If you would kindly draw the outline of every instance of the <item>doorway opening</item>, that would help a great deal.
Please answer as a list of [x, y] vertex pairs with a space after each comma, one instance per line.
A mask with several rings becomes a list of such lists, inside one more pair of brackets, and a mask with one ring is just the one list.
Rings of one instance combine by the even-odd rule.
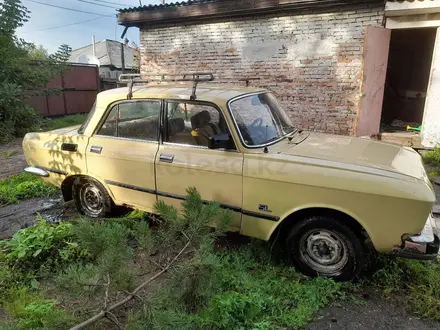
[[430, 76], [433, 53], [437, 28], [419, 28], [415, 29], [404, 29], [392, 30], [391, 35], [390, 49], [385, 87], [384, 98], [381, 121], [381, 133], [382, 140], [393, 139], [388, 142], [397, 142], [406, 145], [414, 146], [421, 145], [421, 133], [425, 104]]

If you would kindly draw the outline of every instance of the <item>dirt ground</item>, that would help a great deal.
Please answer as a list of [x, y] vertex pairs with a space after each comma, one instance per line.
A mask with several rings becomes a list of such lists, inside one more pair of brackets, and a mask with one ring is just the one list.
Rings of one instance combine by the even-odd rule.
[[[354, 301], [346, 300], [337, 302], [319, 312], [315, 319], [306, 329], [311, 330], [342, 329], [366, 330], [373, 329], [377, 330], [394, 329], [408, 330], [417, 329], [440, 329], [440, 323], [432, 321], [420, 319], [408, 314], [402, 306], [395, 305], [392, 301], [386, 300], [372, 288], [372, 292], [365, 293]], [[49, 198], [42, 198], [27, 200], [15, 205], [10, 205], [0, 208], [0, 239], [11, 237], [13, 233], [34, 223], [37, 214], [41, 214], [47, 220], [56, 222], [69, 219], [77, 214], [75, 207], [72, 203], [64, 204], [60, 196]], [[13, 150], [18, 151], [9, 157], [0, 156], [0, 179], [21, 172], [26, 165], [21, 146], [21, 139], [17, 139], [8, 144], [0, 145], [0, 151]], [[440, 185], [434, 184], [436, 191], [437, 198], [440, 202]], [[440, 216], [437, 221], [440, 230]], [[0, 319], [4, 319], [1, 315], [2, 311], [0, 310]], [[440, 204], [437, 209], [440, 215]]]
[[[26, 166], [26, 163], [22, 149], [22, 139], [18, 138], [6, 144], [0, 144], [0, 180], [5, 178], [11, 175], [20, 173]], [[17, 151], [13, 155], [8, 157], [2, 154], [3, 151], [13, 151], [11, 152]]]
[[386, 300], [377, 293], [372, 292], [359, 297], [359, 301], [340, 301], [320, 311], [313, 322], [306, 327], [307, 330], [329, 330], [333, 329], [354, 330], [368, 330], [372, 329], [379, 330], [411, 330], [440, 329], [440, 322], [426, 320], [422, 320], [409, 314], [400, 306], [395, 305], [392, 301]]
[[48, 221], [57, 222], [67, 220], [77, 214], [75, 206], [71, 203], [64, 203], [61, 196], [55, 196], [57, 197], [45, 198], [38, 198], [21, 201], [19, 204], [13, 204], [0, 208], [0, 240], [8, 238], [12, 236], [17, 231], [32, 225], [35, 221], [38, 214]]

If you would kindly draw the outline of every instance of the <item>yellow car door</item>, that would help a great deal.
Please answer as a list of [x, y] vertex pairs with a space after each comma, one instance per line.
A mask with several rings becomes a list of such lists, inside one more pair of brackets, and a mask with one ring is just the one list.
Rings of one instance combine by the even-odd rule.
[[195, 187], [199, 192], [203, 200], [216, 202], [220, 203], [222, 207], [233, 211], [233, 221], [231, 225], [231, 230], [239, 231], [241, 223], [242, 191], [243, 155], [232, 146], [228, 149], [221, 149], [213, 150], [208, 148], [209, 138], [229, 131], [227, 124], [221, 111], [211, 104], [185, 101], [166, 101], [165, 106], [165, 114], [163, 138], [163, 142], [160, 146], [156, 160], [156, 169], [157, 191], [158, 198], [178, 207], [184, 198], [188, 187]]
[[86, 154], [88, 173], [93, 177], [97, 178], [107, 186], [111, 193], [116, 204], [131, 206], [146, 211], [151, 212], [156, 201], [156, 190], [154, 164], [159, 145], [159, 127], [162, 102], [158, 100], [126, 100], [109, 107], [100, 125], [90, 139]]

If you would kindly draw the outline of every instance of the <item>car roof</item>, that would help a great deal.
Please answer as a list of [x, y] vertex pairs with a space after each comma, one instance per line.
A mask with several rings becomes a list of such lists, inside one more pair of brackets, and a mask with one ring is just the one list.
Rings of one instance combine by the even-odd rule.
[[[230, 85], [206, 84], [198, 84], [196, 92], [197, 100], [201, 101], [217, 103], [225, 103], [235, 97], [251, 93], [260, 92], [267, 92], [265, 88], [245, 87]], [[192, 84], [162, 84], [158, 85], [135, 85], [133, 88], [133, 94], [132, 99], [142, 99], [149, 98], [189, 100], [192, 94]], [[128, 87], [122, 87], [105, 91], [98, 94], [98, 100], [106, 101], [108, 103], [120, 100], [127, 99], [127, 95], [129, 91]]]

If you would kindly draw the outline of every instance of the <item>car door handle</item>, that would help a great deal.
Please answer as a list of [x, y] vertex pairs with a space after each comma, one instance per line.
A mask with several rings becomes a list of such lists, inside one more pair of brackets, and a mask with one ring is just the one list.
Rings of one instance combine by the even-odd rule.
[[174, 159], [174, 155], [166, 154], [161, 154], [160, 157], [160, 161], [163, 162], [172, 163]]
[[92, 153], [101, 154], [103, 148], [98, 146], [91, 146], [90, 151]]
[[75, 152], [77, 151], [78, 147], [78, 145], [77, 144], [69, 143], [62, 143], [61, 148], [62, 151]]

